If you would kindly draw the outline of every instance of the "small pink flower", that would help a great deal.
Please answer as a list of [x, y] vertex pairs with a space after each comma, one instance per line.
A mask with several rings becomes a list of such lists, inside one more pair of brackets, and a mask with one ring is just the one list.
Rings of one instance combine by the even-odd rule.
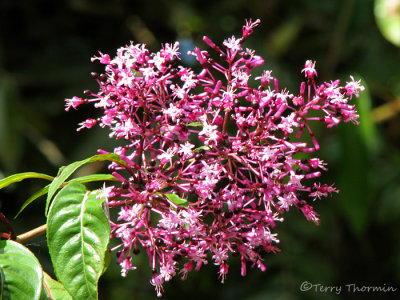
[[133, 266], [132, 267], [131, 260], [127, 258], [126, 258], [120, 263], [121, 269], [121, 275], [122, 277], [126, 277], [129, 270], [134, 270], [137, 268]]
[[100, 63], [105, 64], [109, 64], [110, 62], [110, 56], [108, 54], [104, 54], [100, 52], [99, 51], [100, 56], [98, 57], [93, 57], [91, 60], [92, 62], [99, 59]]
[[317, 73], [315, 67], [315, 62], [311, 61], [312, 60], [307, 60], [304, 68], [301, 72], [303, 73], [304, 72], [305, 77], [309, 79], [314, 79], [312, 78], [317, 77]]
[[181, 155], [183, 159], [187, 159], [192, 157], [193, 156], [193, 152], [192, 150], [195, 146], [189, 142], [187, 141], [185, 144], [181, 145], [180, 149], [178, 150], [178, 154], [180, 154]]
[[241, 49], [240, 42], [242, 40], [238, 39], [236, 39], [233, 35], [232, 37], [227, 39], [227, 40], [223, 42], [223, 44], [226, 48], [230, 50], [230, 52], [235, 54]]
[[156, 157], [161, 160], [160, 161], [161, 165], [162, 165], [168, 162], [172, 165], [172, 160], [176, 153], [177, 153], [177, 149], [173, 148], [169, 148], [165, 151], [161, 150], [161, 153]]
[[270, 81], [274, 78], [271, 75], [272, 71], [268, 70], [264, 70], [261, 76], [255, 78], [255, 80], [260, 80], [261, 82], [261, 86], [264, 87], [265, 85], [269, 85]]
[[294, 105], [298, 106], [302, 106], [304, 103], [304, 98], [301, 96], [297, 97], [293, 97], [292, 101]]
[[74, 96], [70, 99], [66, 99], [66, 111], [69, 111], [72, 106], [75, 109], [80, 105], [84, 103], [84, 100], [82, 98]]
[[95, 125], [97, 124], [97, 120], [93, 119], [89, 119], [91, 118], [88, 119], [83, 122], [79, 123], [80, 127], [78, 127], [77, 131], [79, 131], [83, 129], [84, 128], [90, 129], [91, 128]]
[[361, 85], [361, 80], [355, 81], [353, 77], [354, 76], [350, 76], [351, 80], [350, 82], [346, 82], [345, 91], [346, 89], [346, 95], [350, 96], [355, 95], [358, 99], [359, 95], [359, 91], [361, 91], [361, 92], [365, 90], [365, 87]]
[[258, 19], [257, 20], [253, 22], [252, 19], [248, 19], [250, 20], [246, 20], [246, 24], [242, 27], [242, 34], [243, 38], [246, 38], [253, 33], [253, 28], [257, 26], [262, 22]]
[[220, 265], [220, 268], [219, 272], [221, 280], [221, 283], [224, 283], [229, 269], [229, 265], [224, 263]]
[[157, 293], [157, 297], [161, 297], [162, 295], [163, 288], [162, 284], [164, 283], [164, 278], [159, 274], [154, 274], [151, 279], [150, 282], [155, 288]]

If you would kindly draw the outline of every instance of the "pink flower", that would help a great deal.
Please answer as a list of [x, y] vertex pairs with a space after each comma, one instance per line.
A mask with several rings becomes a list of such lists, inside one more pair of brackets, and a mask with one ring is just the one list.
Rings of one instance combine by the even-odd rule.
[[194, 145], [187, 141], [185, 144], [181, 145], [180, 149], [178, 150], [178, 154], [180, 154], [184, 160], [185, 160], [192, 157], [193, 155], [193, 151], [191, 150], [195, 147]]
[[75, 109], [80, 105], [84, 103], [84, 100], [82, 98], [74, 96], [70, 99], [66, 99], [66, 111], [69, 111], [72, 106]]
[[157, 157], [160, 161], [161, 165], [162, 165], [168, 162], [172, 165], [172, 160], [174, 156], [177, 152], [178, 151], [174, 148], [169, 148], [165, 151], [161, 150], [161, 155], [160, 153]]
[[120, 264], [121, 268], [121, 275], [122, 277], [126, 277], [129, 270], [134, 270], [137, 268], [133, 266], [132, 265], [131, 260], [129, 258], [125, 258]]
[[223, 45], [234, 55], [241, 49], [240, 42], [241, 41], [240, 39], [236, 39], [235, 36], [231, 36], [233, 37], [227, 39], [227, 40], [223, 42]]
[[261, 82], [261, 86], [264, 87], [265, 85], [269, 85], [270, 81], [274, 78], [271, 75], [272, 71], [268, 70], [264, 70], [261, 76], [255, 78], [255, 80], [260, 80]]
[[229, 269], [229, 265], [224, 263], [220, 265], [220, 269], [219, 272], [221, 280], [221, 283], [224, 283], [225, 280]]
[[161, 297], [162, 295], [163, 288], [162, 285], [164, 282], [164, 280], [162, 276], [163, 275], [155, 274], [152, 278], [150, 282], [155, 288], [157, 293], [157, 297]]
[[246, 20], [246, 24], [242, 27], [242, 37], [245, 38], [246, 38], [253, 33], [253, 28], [257, 26], [257, 25], [261, 23], [261, 22], [258, 18], [257, 20], [253, 22], [252, 19], [248, 19], [250, 20]]
[[351, 80], [350, 82], [346, 82], [345, 91], [346, 89], [346, 95], [350, 96], [355, 95], [358, 99], [359, 95], [359, 91], [361, 91], [361, 92], [365, 90], [364, 86], [361, 85], [361, 80], [355, 81], [353, 77], [354, 76], [350, 76]]
[[220, 132], [218, 130], [218, 126], [216, 125], [209, 124], [205, 117], [202, 120], [203, 124], [203, 128], [199, 133], [198, 132], [199, 136], [203, 135], [206, 137], [205, 142], [206, 145], [208, 145], [212, 142], [216, 144], [218, 140], [221, 136]]
[[[221, 57], [215, 61], [208, 52], [197, 47], [191, 52], [200, 64], [197, 72], [180, 64], [179, 43], [166, 44], [157, 53], [152, 53], [142, 44], [121, 47], [114, 58], [102, 53], [93, 59], [105, 65], [105, 74], [93, 76], [99, 85], [98, 93], [85, 92], [86, 99], [75, 97], [66, 100], [66, 110], [90, 102], [102, 115], [97, 119], [89, 119], [79, 124], [79, 130], [97, 125], [110, 130], [110, 138], [123, 141], [113, 150], [127, 165], [110, 164], [109, 168], [120, 183], [103, 189], [102, 194], [106, 196], [110, 208], [119, 207], [120, 211], [116, 221], [110, 220], [112, 235], [117, 240], [118, 262], [121, 266], [123, 276], [135, 268], [132, 264], [132, 254], [138, 254], [141, 248], [147, 254], [153, 274], [150, 282], [155, 288], [158, 296], [162, 295], [163, 285], [179, 273], [184, 280], [192, 270], [198, 270], [211, 259], [219, 268], [219, 274], [223, 283], [228, 273], [231, 256], [240, 256], [242, 264], [241, 273], [246, 274], [246, 265], [265, 271], [261, 252], [279, 252], [277, 233], [273, 232], [279, 222], [283, 222], [285, 213], [295, 206], [307, 219], [319, 225], [318, 215], [306, 201], [320, 199], [338, 191], [334, 187], [317, 181], [322, 171], [327, 171], [326, 164], [315, 155], [320, 147], [309, 123], [321, 122], [329, 128], [348, 121], [357, 124], [358, 117], [355, 106], [348, 103], [354, 94], [357, 98], [364, 87], [353, 78], [342, 88], [339, 80], [317, 84], [315, 62], [307, 60], [303, 70], [306, 80], [300, 83], [299, 94], [293, 94], [285, 88], [280, 88], [278, 79], [271, 76], [272, 71], [261, 71], [258, 88], [251, 81], [253, 69], [263, 64], [264, 60], [251, 49], [241, 47], [260, 22], [248, 20], [242, 30], [242, 37], [231, 36], [219, 46], [207, 37], [202, 38], [206, 44]], [[314, 153], [313, 157], [306, 160], [302, 154]]]
[[161, 52], [160, 50], [160, 56], [164, 57], [165, 61], [171, 61], [175, 59], [175, 58], [179, 59], [179, 54], [180, 56], [179, 49], [179, 42], [175, 42], [174, 45], [170, 44], [165, 44], [164, 48]]
[[97, 124], [97, 120], [93, 119], [89, 119], [91, 118], [88, 119], [83, 122], [79, 123], [80, 127], [78, 127], [77, 131], [79, 131], [84, 128], [90, 129], [91, 128], [95, 125]]
[[317, 77], [317, 73], [315, 67], [315, 62], [311, 61], [312, 60], [307, 60], [304, 68], [301, 72], [303, 73], [304, 72], [306, 78], [310, 79], [314, 79], [312, 78]]
[[108, 54], [104, 54], [100, 52], [99, 51], [100, 56], [98, 57], [93, 57], [91, 60], [92, 62], [99, 59], [100, 63], [105, 64], [109, 64], [110, 62], [110, 56]]
[[264, 64], [264, 59], [260, 56], [256, 55], [252, 57], [251, 60], [247, 62], [246, 66], [250, 69], [260, 66]]
[[290, 134], [291, 133], [292, 133], [294, 129], [293, 128], [297, 127], [300, 125], [296, 122], [295, 121], [295, 117], [296, 117], [295, 113], [291, 113], [289, 116], [282, 118], [282, 120], [278, 126], [276, 126], [286, 133]]

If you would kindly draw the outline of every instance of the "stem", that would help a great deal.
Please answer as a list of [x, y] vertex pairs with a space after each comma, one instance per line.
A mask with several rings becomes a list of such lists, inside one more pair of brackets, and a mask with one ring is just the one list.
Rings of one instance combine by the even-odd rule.
[[15, 232], [11, 224], [5, 216], [4, 214], [0, 212], [0, 220], [5, 224], [9, 231], [11, 239], [15, 239]]
[[[139, 183], [142, 179], [142, 176], [141, 171], [143, 160], [143, 150], [145, 133], [146, 129], [146, 125], [148, 113], [148, 109], [146, 105], [144, 106], [143, 119], [142, 126], [143, 134], [140, 139], [139, 152], [138, 154], [139, 158], [139, 164], [138, 177]], [[143, 99], [145, 99], [144, 96]]]
[[227, 110], [225, 113], [224, 119], [223, 122], [223, 127], [222, 134], [223, 136], [226, 132], [228, 120], [230, 114], [230, 110]]
[[44, 224], [34, 229], [19, 235], [16, 237], [16, 241], [20, 243], [24, 243], [34, 238], [43, 234], [45, 234], [47, 228], [47, 224]]

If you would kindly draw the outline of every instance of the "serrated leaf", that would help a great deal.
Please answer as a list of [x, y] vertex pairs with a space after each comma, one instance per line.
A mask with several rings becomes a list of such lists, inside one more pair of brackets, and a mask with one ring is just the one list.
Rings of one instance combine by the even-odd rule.
[[43, 272], [44, 274], [43, 280], [44, 290], [45, 288], [47, 294], [50, 299], [58, 300], [59, 299], [66, 300], [73, 299], [63, 285], [59, 282], [50, 277], [47, 273]]
[[88, 163], [99, 161], [112, 161], [117, 163], [121, 165], [127, 165], [124, 161], [120, 159], [118, 155], [113, 153], [108, 154], [103, 154], [95, 155], [86, 159], [72, 163], [70, 165], [62, 167], [56, 177], [51, 184], [47, 195], [45, 211], [45, 215], [47, 216], [49, 206], [51, 200], [56, 192], [73, 173], [80, 167]]
[[97, 192], [90, 192], [80, 183], [74, 182], [66, 185], [56, 196], [50, 208], [47, 221], [47, 237], [50, 254], [57, 278], [65, 287], [74, 299], [97, 299], [97, 284], [104, 267], [105, 254], [110, 236], [110, 228], [108, 220], [101, 205], [104, 199], [96, 199]]
[[187, 208], [189, 204], [189, 202], [185, 199], [180, 198], [178, 195], [174, 194], [165, 194], [166, 197], [174, 203], [178, 205], [179, 206]]
[[38, 260], [25, 246], [13, 241], [5, 240], [0, 242], [0, 264], [4, 277], [4, 285], [2, 295], [2, 299], [40, 299], [42, 284], [43, 272]]
[[1, 189], [13, 183], [23, 181], [21, 180], [32, 178], [44, 179], [52, 181], [55, 178], [53, 177], [45, 174], [33, 172], [23, 172], [25, 173], [20, 173], [9, 176], [1, 180], [0, 181], [0, 189]]

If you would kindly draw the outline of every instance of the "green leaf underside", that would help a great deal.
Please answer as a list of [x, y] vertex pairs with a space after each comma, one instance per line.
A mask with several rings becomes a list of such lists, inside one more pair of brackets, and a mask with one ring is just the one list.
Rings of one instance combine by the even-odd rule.
[[50, 202], [56, 192], [75, 171], [80, 167], [88, 163], [99, 161], [112, 161], [121, 165], [127, 165], [124, 161], [120, 159], [118, 155], [113, 153], [108, 154], [103, 154], [95, 155], [89, 158], [79, 161], [73, 163], [67, 166], [61, 168], [58, 175], [54, 179], [49, 188], [46, 201], [45, 214], [47, 215]]
[[2, 299], [39, 299], [41, 294], [43, 273], [38, 260], [28, 249], [19, 243], [9, 240], [0, 241], [0, 267], [4, 277], [2, 295]]
[[73, 299], [63, 285], [59, 282], [50, 277], [47, 273], [43, 272], [44, 274], [43, 283], [47, 293], [50, 299], [54, 299], [56, 300], [60, 299], [65, 300], [71, 300]]
[[189, 203], [188, 202], [186, 199], [183, 199], [178, 196], [179, 195], [173, 194], [165, 194], [166, 197], [174, 203], [180, 206], [187, 208]]
[[0, 189], [1, 189], [13, 183], [18, 182], [19, 182], [25, 179], [34, 178], [50, 180], [50, 181], [54, 179], [54, 177], [45, 174], [34, 172], [23, 172], [25, 173], [20, 173], [9, 176], [1, 180], [0, 181]]
[[110, 227], [106, 216], [101, 205], [104, 199], [96, 199], [96, 192], [90, 192], [86, 190], [85, 186], [78, 182], [74, 182], [66, 185], [56, 196], [50, 208], [47, 223], [47, 237], [50, 255], [54, 266], [55, 273], [58, 279], [65, 287], [74, 299], [97, 299], [97, 284], [104, 267], [104, 261], [110, 234]]

